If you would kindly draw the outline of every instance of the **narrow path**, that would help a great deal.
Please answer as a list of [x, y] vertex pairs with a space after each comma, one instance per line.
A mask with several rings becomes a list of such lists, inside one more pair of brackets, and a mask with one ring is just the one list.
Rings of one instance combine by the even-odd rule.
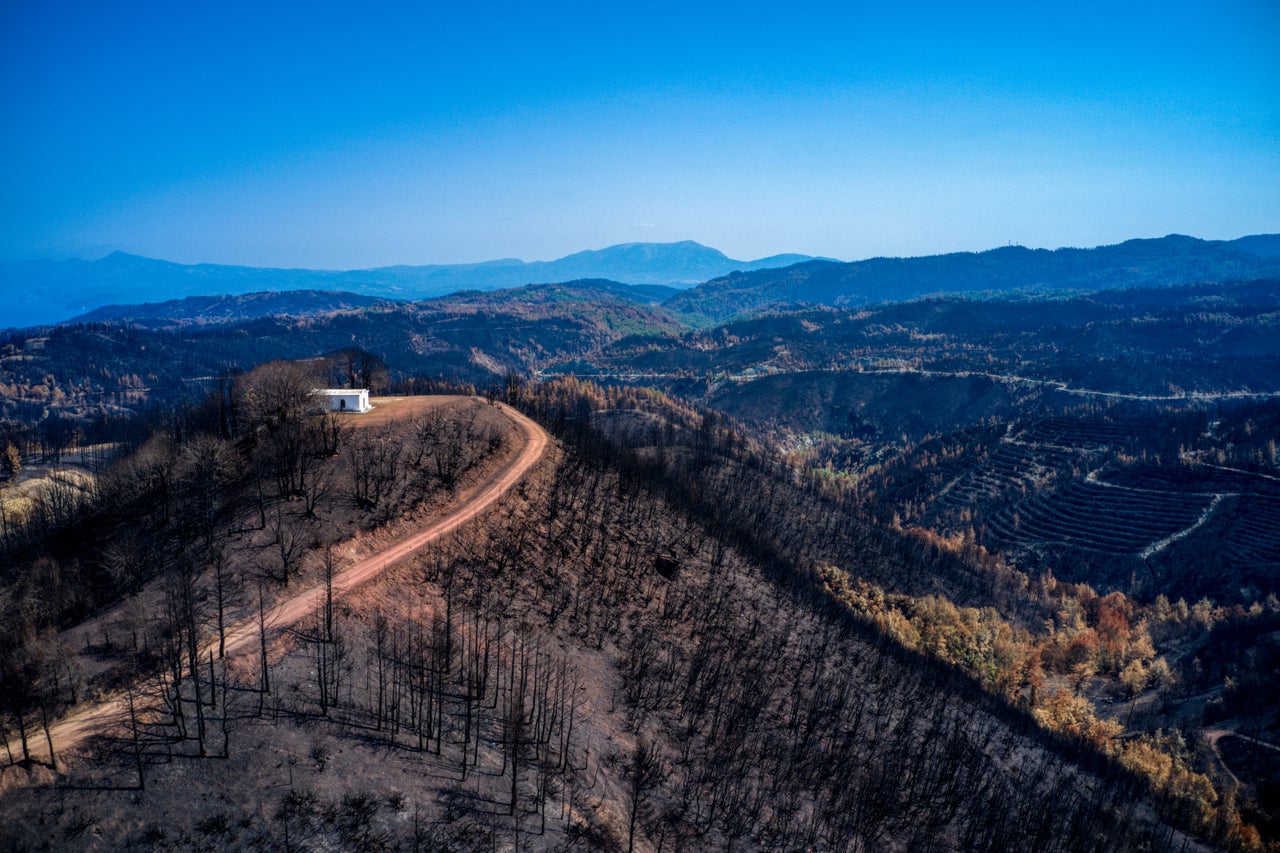
[[1163, 550], [1173, 543], [1186, 537], [1205, 524], [1216, 510], [1224, 498], [1225, 494], [1214, 494], [1212, 500], [1195, 522], [1189, 526], [1147, 546], [1139, 555], [1144, 561]]
[[1252, 744], [1276, 752], [1280, 752], [1280, 747], [1274, 744], [1242, 733], [1238, 731], [1228, 731], [1226, 733]]
[[1202, 734], [1209, 746], [1221, 769], [1237, 786], [1241, 786], [1241, 782], [1227, 764], [1221, 752], [1218, 741], [1225, 736], [1234, 736], [1235, 732], [1228, 729], [1217, 728], [1203, 730]]
[[1202, 730], [1202, 734], [1222, 769], [1237, 785], [1242, 785], [1241, 781], [1230, 768], [1222, 754], [1219, 742], [1223, 737], [1236, 737], [1248, 743], [1273, 751], [1280, 752], [1280, 748], [1274, 744], [1241, 733], [1231, 728], [1220, 727]]
[[[946, 371], [904, 366], [899, 368], [867, 369], [856, 372], [866, 375], [910, 374], [941, 378], [984, 378], [1007, 385], [1027, 387], [1038, 387], [1073, 395], [1129, 400], [1163, 402], [1209, 402], [1223, 400], [1266, 400], [1280, 398], [1280, 390], [1266, 391], [1187, 392], [1179, 394], [1156, 395], [1097, 390], [1069, 385], [1066, 381], [974, 370]], [[755, 368], [759, 373], [748, 375], [746, 371], [726, 377], [731, 381], [743, 382], [768, 376], [789, 375], [800, 373], [854, 373], [846, 367], [815, 367], [799, 370], [771, 370], [762, 364], [749, 366], [748, 370]], [[653, 371], [602, 371], [585, 376], [595, 380], [616, 379], [629, 380], [682, 378], [682, 374]], [[534, 377], [541, 382], [549, 375], [540, 370], [534, 372]]]
[[[343, 595], [374, 578], [391, 566], [410, 556], [428, 544], [475, 519], [518, 483], [543, 455], [549, 440], [547, 433], [535, 422], [510, 407], [498, 404], [523, 437], [523, 448], [508, 464], [474, 487], [447, 513], [424, 529], [405, 537], [337, 574], [332, 582], [335, 596]], [[87, 703], [49, 727], [54, 747], [60, 756], [73, 750], [91, 736], [128, 721], [127, 696], [116, 694], [95, 703]], [[269, 631], [277, 633], [313, 613], [325, 595], [324, 584], [317, 584], [275, 604], [268, 617]], [[227, 627], [225, 652], [229, 656], [257, 648], [259, 627], [255, 616]], [[28, 750], [33, 760], [48, 762], [49, 754], [43, 730], [36, 724], [28, 734]], [[21, 743], [16, 741], [8, 744], [15, 756], [21, 756]]]

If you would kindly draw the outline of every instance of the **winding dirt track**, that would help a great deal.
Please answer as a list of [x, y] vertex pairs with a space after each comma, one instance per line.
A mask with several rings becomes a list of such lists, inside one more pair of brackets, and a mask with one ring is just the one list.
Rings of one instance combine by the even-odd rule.
[[[333, 585], [335, 597], [346, 594], [432, 542], [478, 517], [524, 477], [543, 455], [549, 436], [535, 422], [509, 407], [500, 404], [503, 412], [514, 424], [524, 440], [523, 448], [507, 465], [462, 495], [462, 501], [425, 529], [404, 538], [335, 575]], [[128, 721], [127, 695], [114, 695], [99, 702], [87, 704], [50, 726], [50, 733], [58, 756], [73, 751], [88, 738]], [[275, 633], [296, 623], [315, 611], [326, 593], [322, 583], [276, 603], [267, 617], [269, 631]], [[227, 628], [225, 652], [228, 656], [257, 649], [259, 629], [256, 618], [248, 618]], [[37, 761], [48, 761], [49, 753], [43, 731], [38, 725], [29, 732], [28, 746], [31, 757]], [[15, 755], [20, 755], [21, 743], [9, 743]]]

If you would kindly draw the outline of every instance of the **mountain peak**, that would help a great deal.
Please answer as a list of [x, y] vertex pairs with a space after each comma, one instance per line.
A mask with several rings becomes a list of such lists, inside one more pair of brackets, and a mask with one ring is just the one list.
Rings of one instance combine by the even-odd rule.
[[153, 260], [142, 256], [133, 254], [120, 250], [115, 250], [98, 259], [97, 263], [117, 263], [123, 261], [148, 261]]
[[156, 268], [163, 267], [176, 268], [184, 265], [174, 262], [151, 258], [118, 250], [116, 250], [91, 263], [99, 268], [116, 269]]
[[556, 263], [582, 257], [624, 256], [652, 258], [675, 257], [705, 257], [720, 260], [728, 260], [727, 256], [718, 250], [691, 240], [672, 242], [632, 242], [617, 244], [594, 250], [586, 250], [563, 257], [552, 263]]

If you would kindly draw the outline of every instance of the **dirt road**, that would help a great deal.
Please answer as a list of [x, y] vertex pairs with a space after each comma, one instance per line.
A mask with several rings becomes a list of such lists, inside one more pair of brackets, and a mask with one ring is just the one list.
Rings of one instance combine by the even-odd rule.
[[[398, 541], [342, 571], [334, 577], [334, 595], [339, 597], [370, 580], [392, 565], [410, 556], [431, 542], [455, 530], [479, 516], [522, 479], [541, 457], [549, 440], [544, 430], [533, 421], [509, 407], [501, 406], [503, 412], [513, 423], [524, 443], [519, 453], [504, 467], [460, 496], [457, 504], [429, 526]], [[126, 695], [116, 695], [95, 703], [87, 703], [50, 726], [53, 744], [60, 763], [64, 754], [72, 752], [87, 738], [127, 721], [128, 708]], [[269, 632], [276, 633], [310, 615], [323, 600], [324, 586], [320, 584], [297, 593], [275, 604], [267, 617]], [[256, 617], [228, 626], [225, 652], [228, 656], [256, 651], [259, 631]], [[28, 746], [31, 757], [37, 761], [49, 761], [49, 751], [43, 731], [37, 724], [29, 729]], [[21, 756], [21, 743], [11, 742], [9, 746], [15, 756]]]
[[1232, 728], [1216, 728], [1203, 730], [1202, 734], [1209, 744], [1213, 753], [1223, 770], [1239, 785], [1243, 784], [1231, 769], [1221, 751], [1219, 741], [1225, 737], [1236, 737], [1255, 746], [1267, 749], [1274, 752], [1280, 752], [1280, 748], [1273, 744], [1239, 732]]

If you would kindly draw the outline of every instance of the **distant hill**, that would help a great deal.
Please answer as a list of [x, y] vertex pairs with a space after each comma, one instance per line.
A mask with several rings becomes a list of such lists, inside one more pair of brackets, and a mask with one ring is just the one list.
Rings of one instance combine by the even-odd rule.
[[588, 302], [595, 300], [620, 300], [644, 305], [657, 306], [681, 291], [677, 288], [661, 285], [631, 285], [599, 278], [589, 278], [558, 283], [536, 284], [486, 291], [461, 291], [449, 295], [421, 301], [423, 305], [445, 306], [466, 303], [484, 304], [516, 309], [565, 301]]
[[1271, 256], [1280, 256], [1280, 234], [1249, 235], [1229, 242], [1242, 250], [1258, 255]]
[[[1095, 389], [1129, 395], [1169, 395], [1171, 385], [1192, 392], [1274, 392], [1280, 372], [1280, 278], [1253, 281], [1114, 290], [1064, 297], [969, 298], [951, 295], [863, 308], [805, 307], [741, 317], [715, 327], [647, 340], [619, 340], [583, 360], [544, 368], [545, 374], [566, 373], [641, 381], [740, 415], [739, 408], [726, 402], [724, 387], [739, 386], [733, 393], [751, 397], [763, 377], [802, 374], [824, 377], [839, 372], [905, 372], [1021, 376], [1043, 385]], [[851, 391], [814, 396], [800, 391], [795, 379], [787, 379], [767, 415], [757, 419], [782, 423], [807, 413], [828, 417], [851, 402]], [[942, 404], [911, 391], [902, 394], [894, 404], [916, 414]], [[884, 434], [899, 435], [908, 427], [895, 421]], [[930, 422], [921, 432], [951, 427]], [[867, 380], [856, 376], [843, 382], [866, 384]]]
[[[387, 309], [399, 305], [401, 301], [344, 292], [297, 290], [256, 292], [237, 295], [195, 296], [161, 302], [130, 305], [110, 305], [98, 308], [67, 321], [81, 323], [122, 322], [154, 328], [235, 323], [270, 317], [312, 317], [359, 309]], [[590, 279], [555, 285], [530, 285], [493, 291], [466, 291], [421, 302], [421, 307], [482, 304], [494, 308], [517, 310], [523, 305], [528, 309], [558, 302], [602, 300], [656, 306], [680, 291], [664, 285], [629, 285], [601, 279]]]
[[107, 305], [74, 318], [74, 322], [126, 322], [153, 327], [231, 323], [272, 316], [306, 317], [362, 308], [386, 308], [394, 305], [396, 301], [350, 293], [304, 290], [278, 292], [259, 292], [236, 295], [199, 296], [137, 305]]
[[[235, 295], [268, 291], [340, 291], [371, 297], [404, 300], [424, 299], [464, 290], [492, 290], [536, 283], [592, 279], [608, 279], [634, 285], [685, 287], [737, 270], [751, 271], [810, 260], [809, 256], [787, 254], [751, 261], [733, 260], [719, 251], [690, 241], [667, 244], [631, 243], [578, 253], [552, 261], [527, 262], [507, 259], [472, 264], [399, 266], [347, 271], [260, 268], [207, 264], [185, 265], [116, 252], [98, 260], [38, 261], [0, 264], [0, 289], [11, 296], [0, 319], [0, 327], [19, 327], [63, 321], [107, 305], [154, 303], [194, 296]], [[661, 291], [650, 291], [650, 299], [670, 295]]]
[[672, 310], [717, 321], [770, 308], [802, 304], [857, 307], [938, 294], [1080, 291], [1253, 279], [1280, 275], [1280, 235], [1257, 235], [1233, 241], [1208, 241], [1172, 234], [1160, 239], [1141, 239], [1090, 249], [1067, 248], [1052, 250], [1005, 247], [978, 253], [960, 253], [914, 258], [877, 258], [849, 263], [814, 260], [781, 269], [734, 272], [673, 296], [666, 304]]
[[383, 360], [396, 378], [423, 376], [490, 386], [509, 373], [521, 374], [586, 357], [619, 340], [666, 340], [688, 329], [644, 294], [650, 286], [636, 288], [600, 279], [490, 291], [469, 291], [417, 302], [375, 300], [363, 307], [352, 294], [303, 293], [297, 306], [289, 303], [297, 294], [261, 294], [183, 300], [173, 306], [130, 306], [86, 315], [100, 324], [58, 324], [49, 329], [0, 336], [0, 422], [7, 418], [40, 419], [48, 409], [71, 416], [113, 412], [144, 399], [162, 403], [204, 397], [209, 379], [229, 369], [245, 369], [274, 358], [314, 358], [357, 345]]

